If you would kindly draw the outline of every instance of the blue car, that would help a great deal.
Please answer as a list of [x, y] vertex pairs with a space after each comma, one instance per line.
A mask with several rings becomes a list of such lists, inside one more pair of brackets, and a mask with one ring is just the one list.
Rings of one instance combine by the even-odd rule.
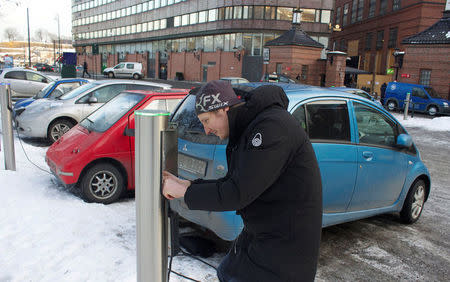
[[[430, 192], [431, 182], [430, 176], [411, 137], [397, 120], [388, 112], [371, 101], [353, 94], [305, 85], [281, 83], [277, 84], [284, 89], [289, 99], [289, 110], [309, 135], [319, 163], [323, 187], [323, 227], [360, 219], [384, 213], [399, 213], [404, 222], [412, 223], [418, 220]], [[170, 120], [178, 125], [179, 175], [187, 179], [214, 179], [224, 177], [228, 171], [225, 152], [226, 140], [222, 141], [215, 136], [205, 134], [194, 110], [195, 96], [189, 94], [178, 107]], [[188, 220], [213, 231], [223, 240], [234, 240], [240, 232], [243, 226], [241, 218], [233, 211], [217, 212], [189, 210], [183, 200], [172, 200], [170, 204], [172, 209]], [[247, 90], [255, 88], [266, 83], [247, 83], [238, 87]]]
[[385, 105], [389, 110], [404, 109], [407, 93], [410, 93], [410, 99], [409, 110], [413, 110], [419, 112], [427, 113], [431, 116], [434, 116], [438, 114], [450, 114], [450, 106], [449, 108], [450, 101], [443, 98], [431, 87], [417, 84], [404, 83], [398, 82], [390, 82], [387, 86], [385, 94]]
[[37, 99], [46, 98], [54, 99], [84, 84], [89, 83], [89, 80], [83, 79], [74, 78], [72, 79], [63, 79], [54, 81], [50, 83], [36, 94], [36, 95], [30, 98], [23, 99], [16, 101], [13, 110], [13, 114], [14, 118], [18, 113], [23, 112], [26, 107], [32, 103]]

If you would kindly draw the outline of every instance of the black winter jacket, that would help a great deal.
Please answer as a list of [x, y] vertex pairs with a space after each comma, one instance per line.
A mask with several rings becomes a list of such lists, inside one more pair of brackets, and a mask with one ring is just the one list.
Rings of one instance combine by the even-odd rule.
[[266, 85], [253, 90], [244, 97], [246, 104], [231, 108], [228, 113], [230, 132], [227, 150], [228, 173], [225, 177], [214, 181], [197, 180], [187, 189], [184, 199], [189, 208], [195, 210], [222, 211], [236, 210], [243, 218], [244, 229], [218, 269], [218, 277], [222, 281], [312, 281], [315, 277], [320, 240], [322, 213], [322, 188], [319, 167], [311, 144], [304, 130], [287, 110], [288, 99], [281, 87]]

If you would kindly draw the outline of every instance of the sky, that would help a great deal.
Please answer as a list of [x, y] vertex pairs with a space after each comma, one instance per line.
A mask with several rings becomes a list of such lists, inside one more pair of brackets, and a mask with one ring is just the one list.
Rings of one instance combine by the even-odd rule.
[[44, 29], [56, 35], [58, 34], [58, 24], [56, 18], [59, 14], [60, 33], [61, 37], [67, 37], [71, 38], [71, 0], [0, 0], [0, 41], [4, 41], [8, 40], [4, 36], [4, 30], [9, 27], [14, 27], [22, 36], [27, 37], [27, 8], [29, 9], [30, 27], [30, 36], [33, 36], [36, 30], [40, 29]]
[[[59, 281], [136, 281], [136, 246], [135, 199], [128, 199], [109, 205], [86, 203], [69, 191], [56, 183], [54, 176], [48, 173], [48, 168], [44, 160], [47, 147], [37, 146], [22, 142], [15, 136], [14, 140], [15, 148], [16, 171], [4, 170], [4, 147], [0, 153], [0, 190], [3, 195], [0, 200], [0, 281], [10, 282], [33, 281], [48, 282]], [[218, 281], [214, 269], [189, 257], [177, 256], [173, 262], [172, 269], [197, 280], [207, 282]], [[398, 120], [407, 127], [419, 127], [434, 131], [439, 130], [450, 131], [450, 117], [440, 117], [432, 119], [420, 117], [403, 121], [402, 115], [394, 114]], [[217, 267], [225, 253], [216, 253], [206, 260]], [[171, 273], [170, 282], [187, 281]], [[39, 169], [28, 161], [25, 152], [28, 158], [43, 170]]]

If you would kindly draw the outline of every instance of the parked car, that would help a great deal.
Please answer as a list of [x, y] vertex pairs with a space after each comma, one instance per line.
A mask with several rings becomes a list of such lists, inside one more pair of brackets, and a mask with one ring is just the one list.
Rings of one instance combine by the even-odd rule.
[[397, 82], [389, 82], [386, 89], [385, 96], [385, 105], [389, 110], [404, 109], [407, 92], [410, 93], [410, 98], [412, 103], [408, 106], [415, 111], [428, 113], [431, 117], [437, 114], [450, 114], [450, 109], [449, 107], [450, 101], [442, 98], [432, 87], [417, 84], [413, 84]]
[[53, 99], [59, 97], [84, 84], [88, 83], [88, 80], [84, 79], [79, 79], [63, 79], [54, 81], [50, 83], [45, 87], [41, 90], [33, 97], [19, 100], [14, 104], [13, 113], [14, 118], [18, 114], [16, 113], [21, 113], [27, 106], [33, 102], [38, 99], [44, 98], [48, 98]]
[[135, 129], [134, 116], [134, 111], [147, 109], [168, 111], [172, 112], [188, 91], [183, 89], [164, 90], [145, 91], [139, 90], [122, 92], [96, 111], [91, 114], [63, 136], [48, 149], [46, 155], [46, 161], [52, 171], [59, 180], [66, 185], [79, 185], [82, 197], [87, 201], [107, 204], [118, 200], [125, 191], [134, 189], [135, 185], [134, 154], [134, 136], [128, 136], [124, 134], [125, 130]]
[[18, 68], [8, 68], [0, 71], [0, 82], [6, 83], [10, 84], [12, 98], [31, 97], [35, 95], [42, 89], [54, 80], [53, 79], [43, 74], [36, 71], [30, 69]]
[[285, 75], [281, 74], [274, 73], [270, 74], [266, 73], [267, 74], [264, 74], [260, 81], [261, 82], [265, 82], [284, 83], [297, 83], [299, 82]]
[[110, 78], [118, 77], [119, 78], [132, 78], [137, 80], [143, 77], [142, 68], [142, 64], [137, 62], [122, 62], [111, 68], [105, 68], [102, 73]]
[[[424, 204], [430, 192], [430, 176], [411, 137], [402, 126], [389, 112], [366, 99], [353, 94], [323, 88], [294, 84], [280, 84], [289, 98], [289, 110], [308, 134], [316, 154], [320, 169], [323, 188], [323, 227], [360, 219], [380, 214], [399, 212], [403, 221], [412, 223], [419, 218]], [[202, 126], [195, 113], [195, 95], [188, 95], [179, 106], [170, 121], [178, 126], [179, 169], [177, 174], [186, 179], [217, 179], [225, 176], [227, 172], [227, 164], [225, 152], [226, 143], [215, 136], [205, 134]], [[212, 231], [225, 240], [234, 240], [242, 228], [242, 220], [234, 211], [216, 212], [189, 210], [183, 200], [170, 200], [170, 207], [186, 219]], [[240, 84], [236, 90], [257, 88], [261, 83]]]
[[330, 89], [334, 90], [343, 91], [349, 93], [355, 94], [362, 97], [372, 101], [377, 104], [377, 105], [382, 106], [381, 102], [378, 100], [376, 98], [365, 91], [357, 88], [339, 87], [330, 87]]
[[38, 63], [34, 65], [34, 67], [36, 70], [37, 71], [53, 71], [51, 66], [49, 64], [43, 63]]
[[144, 90], [169, 89], [171, 85], [140, 81], [116, 80], [118, 81], [104, 80], [102, 81], [97, 81], [81, 86], [66, 94], [55, 99], [48, 99], [46, 98], [37, 100], [30, 105], [22, 112], [17, 114], [15, 120], [18, 131], [22, 134], [28, 137], [44, 138], [53, 143], [77, 123], [124, 90]]
[[219, 79], [222, 80], [228, 81], [232, 84], [249, 83], [249, 81], [247, 79], [239, 77], [223, 77]]

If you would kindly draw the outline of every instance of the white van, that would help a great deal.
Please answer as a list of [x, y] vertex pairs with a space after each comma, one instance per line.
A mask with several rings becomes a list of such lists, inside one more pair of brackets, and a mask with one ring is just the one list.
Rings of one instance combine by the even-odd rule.
[[109, 77], [110, 78], [118, 77], [123, 78], [128, 78], [139, 79], [143, 77], [142, 68], [142, 64], [137, 62], [122, 62], [111, 68], [105, 68], [103, 72], [104, 75]]

